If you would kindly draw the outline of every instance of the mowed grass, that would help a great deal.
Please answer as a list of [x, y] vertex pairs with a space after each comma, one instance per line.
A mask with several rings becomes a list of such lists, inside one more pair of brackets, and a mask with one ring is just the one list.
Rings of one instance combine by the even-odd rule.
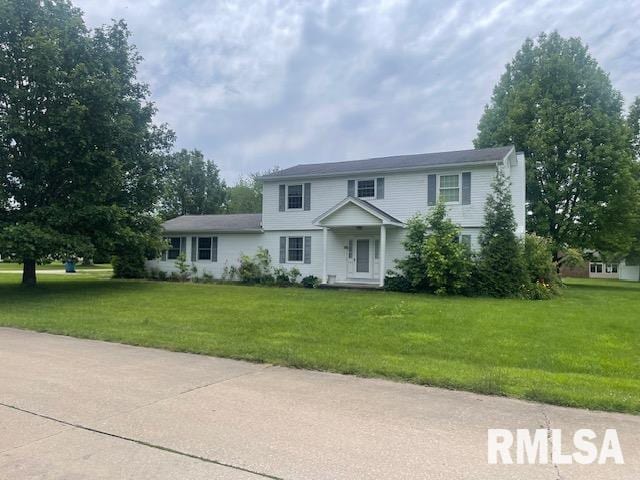
[[640, 414], [640, 284], [591, 280], [570, 280], [562, 296], [548, 302], [414, 295], [385, 292], [288, 289], [226, 285], [203, 285], [113, 280], [87, 274], [75, 277], [42, 275], [35, 290], [18, 286], [19, 275], [0, 273], [0, 325], [31, 329], [61, 334], [305, 368], [389, 378], [442, 387], [508, 396], [570, 406]]

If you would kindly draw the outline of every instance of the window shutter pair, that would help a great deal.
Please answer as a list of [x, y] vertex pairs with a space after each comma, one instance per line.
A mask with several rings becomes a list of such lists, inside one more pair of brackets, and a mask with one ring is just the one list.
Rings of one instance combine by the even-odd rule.
[[[384, 177], [376, 178], [376, 199], [384, 199], [384, 181], [385, 181]], [[347, 185], [347, 196], [354, 197], [356, 196], [355, 187], [355, 180], [348, 180]]]
[[[279, 263], [282, 264], [286, 263], [287, 253], [287, 237], [281, 235], [280, 239], [279, 252]], [[311, 236], [304, 236], [304, 252], [303, 261], [306, 265], [311, 263]]]
[[[191, 245], [191, 261], [194, 262], [198, 260], [198, 237], [194, 236], [193, 235]], [[211, 237], [211, 262], [217, 262], [217, 257], [218, 237]]]
[[[303, 208], [306, 212], [310, 210], [311, 198], [311, 183], [304, 183], [303, 188]], [[286, 209], [286, 185], [282, 184], [279, 187], [279, 211], [283, 213]]]
[[[467, 205], [471, 203], [471, 172], [462, 172], [461, 198], [461, 202], [463, 205]], [[427, 197], [427, 203], [430, 207], [436, 204], [437, 194], [437, 176], [434, 174], [428, 174]]]

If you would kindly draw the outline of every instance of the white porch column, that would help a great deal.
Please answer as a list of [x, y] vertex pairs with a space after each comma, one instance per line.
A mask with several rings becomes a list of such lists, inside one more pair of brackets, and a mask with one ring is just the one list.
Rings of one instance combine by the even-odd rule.
[[383, 223], [380, 228], [380, 244], [379, 273], [380, 277], [379, 282], [379, 286], [382, 287], [384, 286], [384, 282], [386, 269], [385, 261], [386, 255], [386, 227]]
[[328, 280], [327, 273], [327, 255], [328, 233], [328, 228], [323, 226], [323, 261], [322, 278], [321, 282], [326, 284]]

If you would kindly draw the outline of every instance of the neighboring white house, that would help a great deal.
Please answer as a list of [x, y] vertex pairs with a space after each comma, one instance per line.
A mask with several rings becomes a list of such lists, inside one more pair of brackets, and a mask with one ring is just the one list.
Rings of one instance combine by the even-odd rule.
[[263, 214], [181, 216], [163, 224], [171, 248], [160, 259], [149, 262], [149, 266], [169, 272], [175, 271], [175, 259], [182, 251], [197, 268], [199, 273], [206, 272], [218, 278], [223, 274], [225, 266], [237, 265], [241, 254], [254, 255], [260, 246], [269, 250], [275, 264], [288, 268], [297, 267], [303, 276], [316, 275], [324, 283], [367, 283], [383, 285], [385, 272], [394, 267], [394, 260], [406, 255], [401, 244], [405, 234], [405, 222], [416, 213], [427, 213], [440, 198], [446, 202], [450, 218], [462, 227], [460, 241], [469, 243], [472, 249], [477, 249], [479, 232], [483, 222], [485, 202], [498, 166], [510, 180], [518, 235], [525, 233], [525, 157], [512, 146], [495, 148], [397, 156], [318, 164], [297, 165], [263, 177]]
[[603, 261], [595, 260], [588, 262], [587, 270], [589, 278], [619, 279], [625, 281], [640, 281], [640, 265], [631, 263], [628, 259], [624, 259], [619, 262], [608, 263]]

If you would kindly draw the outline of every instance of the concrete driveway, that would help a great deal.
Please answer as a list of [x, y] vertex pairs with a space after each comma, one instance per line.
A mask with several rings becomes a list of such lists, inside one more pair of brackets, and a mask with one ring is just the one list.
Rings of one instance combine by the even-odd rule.
[[[296, 479], [556, 479], [640, 479], [640, 417], [570, 409], [385, 381], [292, 369], [0, 328], [0, 479], [254, 479], [267, 478]], [[591, 428], [600, 436], [606, 428], [617, 428], [626, 465], [487, 465], [487, 428], [562, 428], [569, 438], [577, 428]]]

